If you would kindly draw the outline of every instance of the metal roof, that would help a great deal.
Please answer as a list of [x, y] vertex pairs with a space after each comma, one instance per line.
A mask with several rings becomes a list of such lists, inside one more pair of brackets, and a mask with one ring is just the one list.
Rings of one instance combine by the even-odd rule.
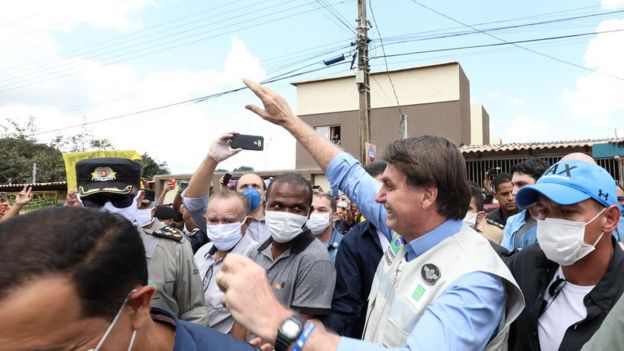
[[595, 144], [610, 143], [624, 142], [624, 138], [611, 138], [609, 139], [589, 139], [565, 141], [539, 142], [521, 143], [498, 144], [490, 145], [462, 145], [460, 148], [461, 152], [465, 154], [478, 153], [501, 152], [509, 152], [531, 150], [560, 149], [558, 148], [576, 148], [591, 147]]

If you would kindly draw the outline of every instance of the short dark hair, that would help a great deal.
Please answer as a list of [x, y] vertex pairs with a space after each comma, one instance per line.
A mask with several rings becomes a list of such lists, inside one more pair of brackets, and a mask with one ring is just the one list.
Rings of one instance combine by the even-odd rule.
[[362, 166], [366, 172], [373, 177], [376, 177], [382, 174], [383, 174], [387, 164], [385, 161], [377, 161], [370, 164]]
[[468, 181], [468, 185], [471, 197], [472, 198], [470, 199], [475, 198], [476, 205], [479, 212], [484, 210], [484, 204], [485, 200], [483, 191], [481, 187], [477, 184], [471, 181]]
[[401, 171], [406, 177], [407, 186], [419, 187], [431, 184], [438, 189], [437, 206], [438, 213], [446, 218], [460, 220], [464, 218], [468, 209], [470, 201], [470, 195], [466, 181], [467, 175], [465, 161], [457, 146], [446, 138], [434, 136], [422, 136], [418, 137], [403, 139], [392, 142], [385, 148], [384, 160]]
[[70, 207], [52, 207], [9, 219], [0, 225], [0, 256], [4, 260], [0, 268], [0, 299], [27, 282], [48, 275], [58, 274], [66, 276], [74, 282], [81, 304], [81, 313], [84, 318], [101, 317], [112, 320], [128, 295], [134, 288], [147, 284], [148, 274], [143, 242], [135, 226], [122, 217], [93, 209]]
[[547, 161], [540, 158], [532, 157], [515, 164], [511, 169], [511, 174], [518, 173], [523, 173], [534, 179], [537, 181], [546, 171], [550, 165]]
[[506, 183], [510, 183], [512, 180], [512, 176], [508, 173], [501, 173], [497, 175], [496, 175], [492, 181], [492, 184], [496, 193], [498, 193], [500, 185]]
[[327, 199], [330, 203], [330, 208], [331, 206], [332, 213], [336, 212], [337, 203], [335, 198], [329, 194], [328, 193], [316, 190], [314, 190], [313, 193], [313, 195], [319, 197], [323, 197]]
[[287, 183], [293, 185], [304, 187], [306, 190], [308, 210], [311, 207], [312, 201], [313, 192], [311, 183], [307, 179], [300, 175], [296, 173], [286, 173], [273, 178], [266, 190], [266, 198], [267, 202], [270, 197], [271, 190], [275, 183]]
[[170, 220], [174, 219], [175, 215], [175, 211], [172, 207], [164, 205], [160, 205], [155, 208], [154, 215], [154, 217], [161, 221], [166, 220]]
[[236, 191], [227, 189], [213, 193], [210, 197], [210, 199], [215, 199], [217, 198], [226, 199], [234, 197], [238, 198], [241, 202], [246, 215], [249, 214], [251, 206], [250, 205], [250, 201], [248, 197]]

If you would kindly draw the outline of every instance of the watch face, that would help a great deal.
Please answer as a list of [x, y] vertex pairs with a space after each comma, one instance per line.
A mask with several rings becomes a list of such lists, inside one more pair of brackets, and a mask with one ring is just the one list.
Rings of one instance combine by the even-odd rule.
[[293, 339], [297, 337], [299, 333], [301, 328], [299, 324], [296, 322], [292, 320], [287, 320], [282, 324], [281, 329], [282, 333], [286, 336], [291, 339]]

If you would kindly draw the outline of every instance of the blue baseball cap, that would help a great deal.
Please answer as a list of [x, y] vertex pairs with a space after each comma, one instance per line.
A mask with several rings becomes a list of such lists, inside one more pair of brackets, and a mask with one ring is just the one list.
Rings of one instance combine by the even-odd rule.
[[518, 192], [516, 196], [516, 202], [519, 207], [524, 208], [528, 207], [536, 203], [539, 195], [543, 195], [559, 205], [571, 205], [591, 198], [606, 207], [613, 205], [617, 205], [615, 181], [611, 175], [604, 169], [598, 165], [583, 161], [575, 160], [565, 160], [557, 163], [548, 168], [536, 184], [523, 187]]

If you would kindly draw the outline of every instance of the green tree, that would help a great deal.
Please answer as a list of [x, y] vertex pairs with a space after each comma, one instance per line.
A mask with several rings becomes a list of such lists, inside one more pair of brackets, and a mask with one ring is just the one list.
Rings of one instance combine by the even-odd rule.
[[241, 166], [234, 169], [233, 172], [253, 172], [254, 170], [254, 168], [249, 166]]
[[161, 175], [170, 173], [166, 162], [159, 162], [150, 156], [146, 153], [141, 155], [142, 177], [146, 179], [150, 180], [156, 175]]
[[61, 152], [57, 149], [51, 146], [39, 143], [32, 140], [20, 138], [0, 138], [0, 183], [7, 183], [11, 184], [32, 182], [32, 177], [33, 163], [37, 164], [37, 171], [36, 182], [43, 182], [64, 181], [66, 176]]

